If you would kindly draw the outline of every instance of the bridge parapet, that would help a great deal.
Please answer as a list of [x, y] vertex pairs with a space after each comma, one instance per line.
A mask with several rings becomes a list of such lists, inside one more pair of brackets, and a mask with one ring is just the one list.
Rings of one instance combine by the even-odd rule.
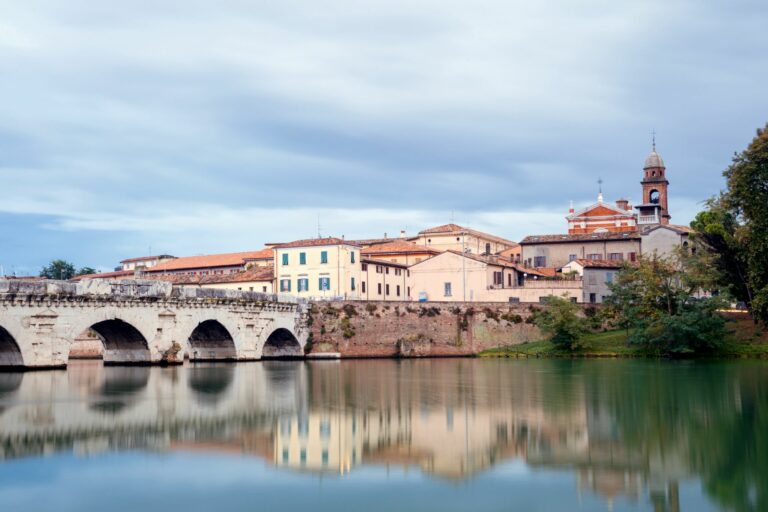
[[0, 299], [11, 297], [75, 297], [112, 298], [116, 300], [143, 299], [177, 299], [190, 301], [216, 299], [245, 302], [267, 302], [291, 304], [304, 303], [296, 297], [284, 294], [268, 294], [256, 292], [224, 289], [190, 287], [174, 285], [168, 282], [152, 280], [89, 280], [85, 279], [76, 283], [52, 280], [36, 281], [0, 280]]

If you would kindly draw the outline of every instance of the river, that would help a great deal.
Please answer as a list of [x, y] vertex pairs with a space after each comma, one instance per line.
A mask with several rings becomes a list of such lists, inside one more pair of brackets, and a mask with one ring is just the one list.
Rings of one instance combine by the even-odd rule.
[[535, 360], [431, 359], [423, 360], [276, 361], [230, 364], [201, 364], [172, 367], [105, 367], [98, 361], [74, 362], [67, 370], [0, 374], [0, 511], [194, 511], [265, 510], [361, 511], [655, 510], [768, 510], [768, 363], [760, 361], [684, 362], [634, 360]]

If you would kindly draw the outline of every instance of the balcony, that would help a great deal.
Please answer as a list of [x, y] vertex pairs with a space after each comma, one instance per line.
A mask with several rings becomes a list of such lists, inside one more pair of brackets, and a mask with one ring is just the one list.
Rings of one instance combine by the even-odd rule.
[[660, 220], [658, 215], [638, 215], [638, 225], [659, 224]]

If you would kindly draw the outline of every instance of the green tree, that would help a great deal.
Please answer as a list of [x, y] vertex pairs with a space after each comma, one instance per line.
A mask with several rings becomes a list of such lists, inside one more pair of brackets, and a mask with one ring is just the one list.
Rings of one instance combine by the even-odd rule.
[[43, 268], [40, 273], [40, 276], [50, 279], [59, 280], [66, 280], [70, 279], [76, 275], [75, 266], [71, 263], [60, 259], [52, 260], [49, 265]]
[[708, 263], [711, 258], [706, 252], [681, 250], [672, 257], [653, 256], [641, 259], [635, 264], [628, 264], [619, 272], [614, 282], [609, 285], [612, 293], [606, 300], [607, 307], [612, 311], [617, 324], [628, 331], [630, 343], [637, 343], [663, 354], [703, 353], [714, 350], [723, 344], [726, 335], [725, 320], [716, 310], [725, 304], [721, 297], [700, 298], [699, 292], [710, 288], [717, 278]]
[[77, 271], [76, 275], [79, 276], [95, 274], [97, 273], [97, 270], [91, 267], [86, 266]]
[[740, 224], [735, 233], [747, 264], [746, 272], [747, 280], [751, 293], [751, 309], [756, 319], [768, 324], [768, 125], [762, 129], [757, 131], [757, 135], [743, 152], [734, 156], [732, 164], [724, 173], [728, 187], [725, 197], [728, 207], [732, 210]]
[[581, 309], [578, 305], [565, 298], [551, 296], [546, 299], [547, 308], [535, 313], [534, 322], [544, 334], [548, 336], [550, 341], [558, 347], [570, 350], [581, 347], [581, 340], [589, 331], [589, 320], [580, 315]]

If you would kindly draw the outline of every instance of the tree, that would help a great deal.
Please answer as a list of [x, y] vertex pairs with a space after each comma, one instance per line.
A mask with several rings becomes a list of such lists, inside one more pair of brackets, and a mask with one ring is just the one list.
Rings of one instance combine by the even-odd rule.
[[50, 279], [59, 280], [68, 280], [75, 276], [76, 272], [75, 267], [72, 263], [60, 259], [52, 260], [49, 265], [43, 268], [40, 273], [40, 276]]
[[743, 152], [734, 156], [732, 163], [724, 173], [728, 187], [725, 197], [726, 204], [733, 212], [739, 223], [735, 233], [747, 264], [746, 273], [748, 286], [751, 294], [751, 309], [756, 319], [768, 324], [768, 123], [765, 128], [757, 131], [757, 135]]
[[725, 319], [716, 312], [725, 303], [721, 296], [705, 298], [700, 296], [701, 291], [709, 289], [716, 280], [716, 274], [711, 270], [710, 255], [703, 251], [683, 249], [671, 257], [662, 257], [655, 254], [623, 267], [610, 287], [612, 294], [606, 299], [606, 305], [614, 315], [618, 325], [627, 330], [630, 343], [641, 344], [662, 354], [678, 354], [711, 352], [723, 344], [726, 335]]
[[581, 339], [589, 332], [589, 320], [579, 315], [581, 308], [567, 298], [551, 296], [544, 301], [548, 308], [539, 311], [535, 314], [534, 322], [555, 346], [569, 350], [579, 348]]
[[97, 273], [97, 270], [91, 267], [86, 266], [77, 271], [76, 275], [79, 276], [95, 274]]

